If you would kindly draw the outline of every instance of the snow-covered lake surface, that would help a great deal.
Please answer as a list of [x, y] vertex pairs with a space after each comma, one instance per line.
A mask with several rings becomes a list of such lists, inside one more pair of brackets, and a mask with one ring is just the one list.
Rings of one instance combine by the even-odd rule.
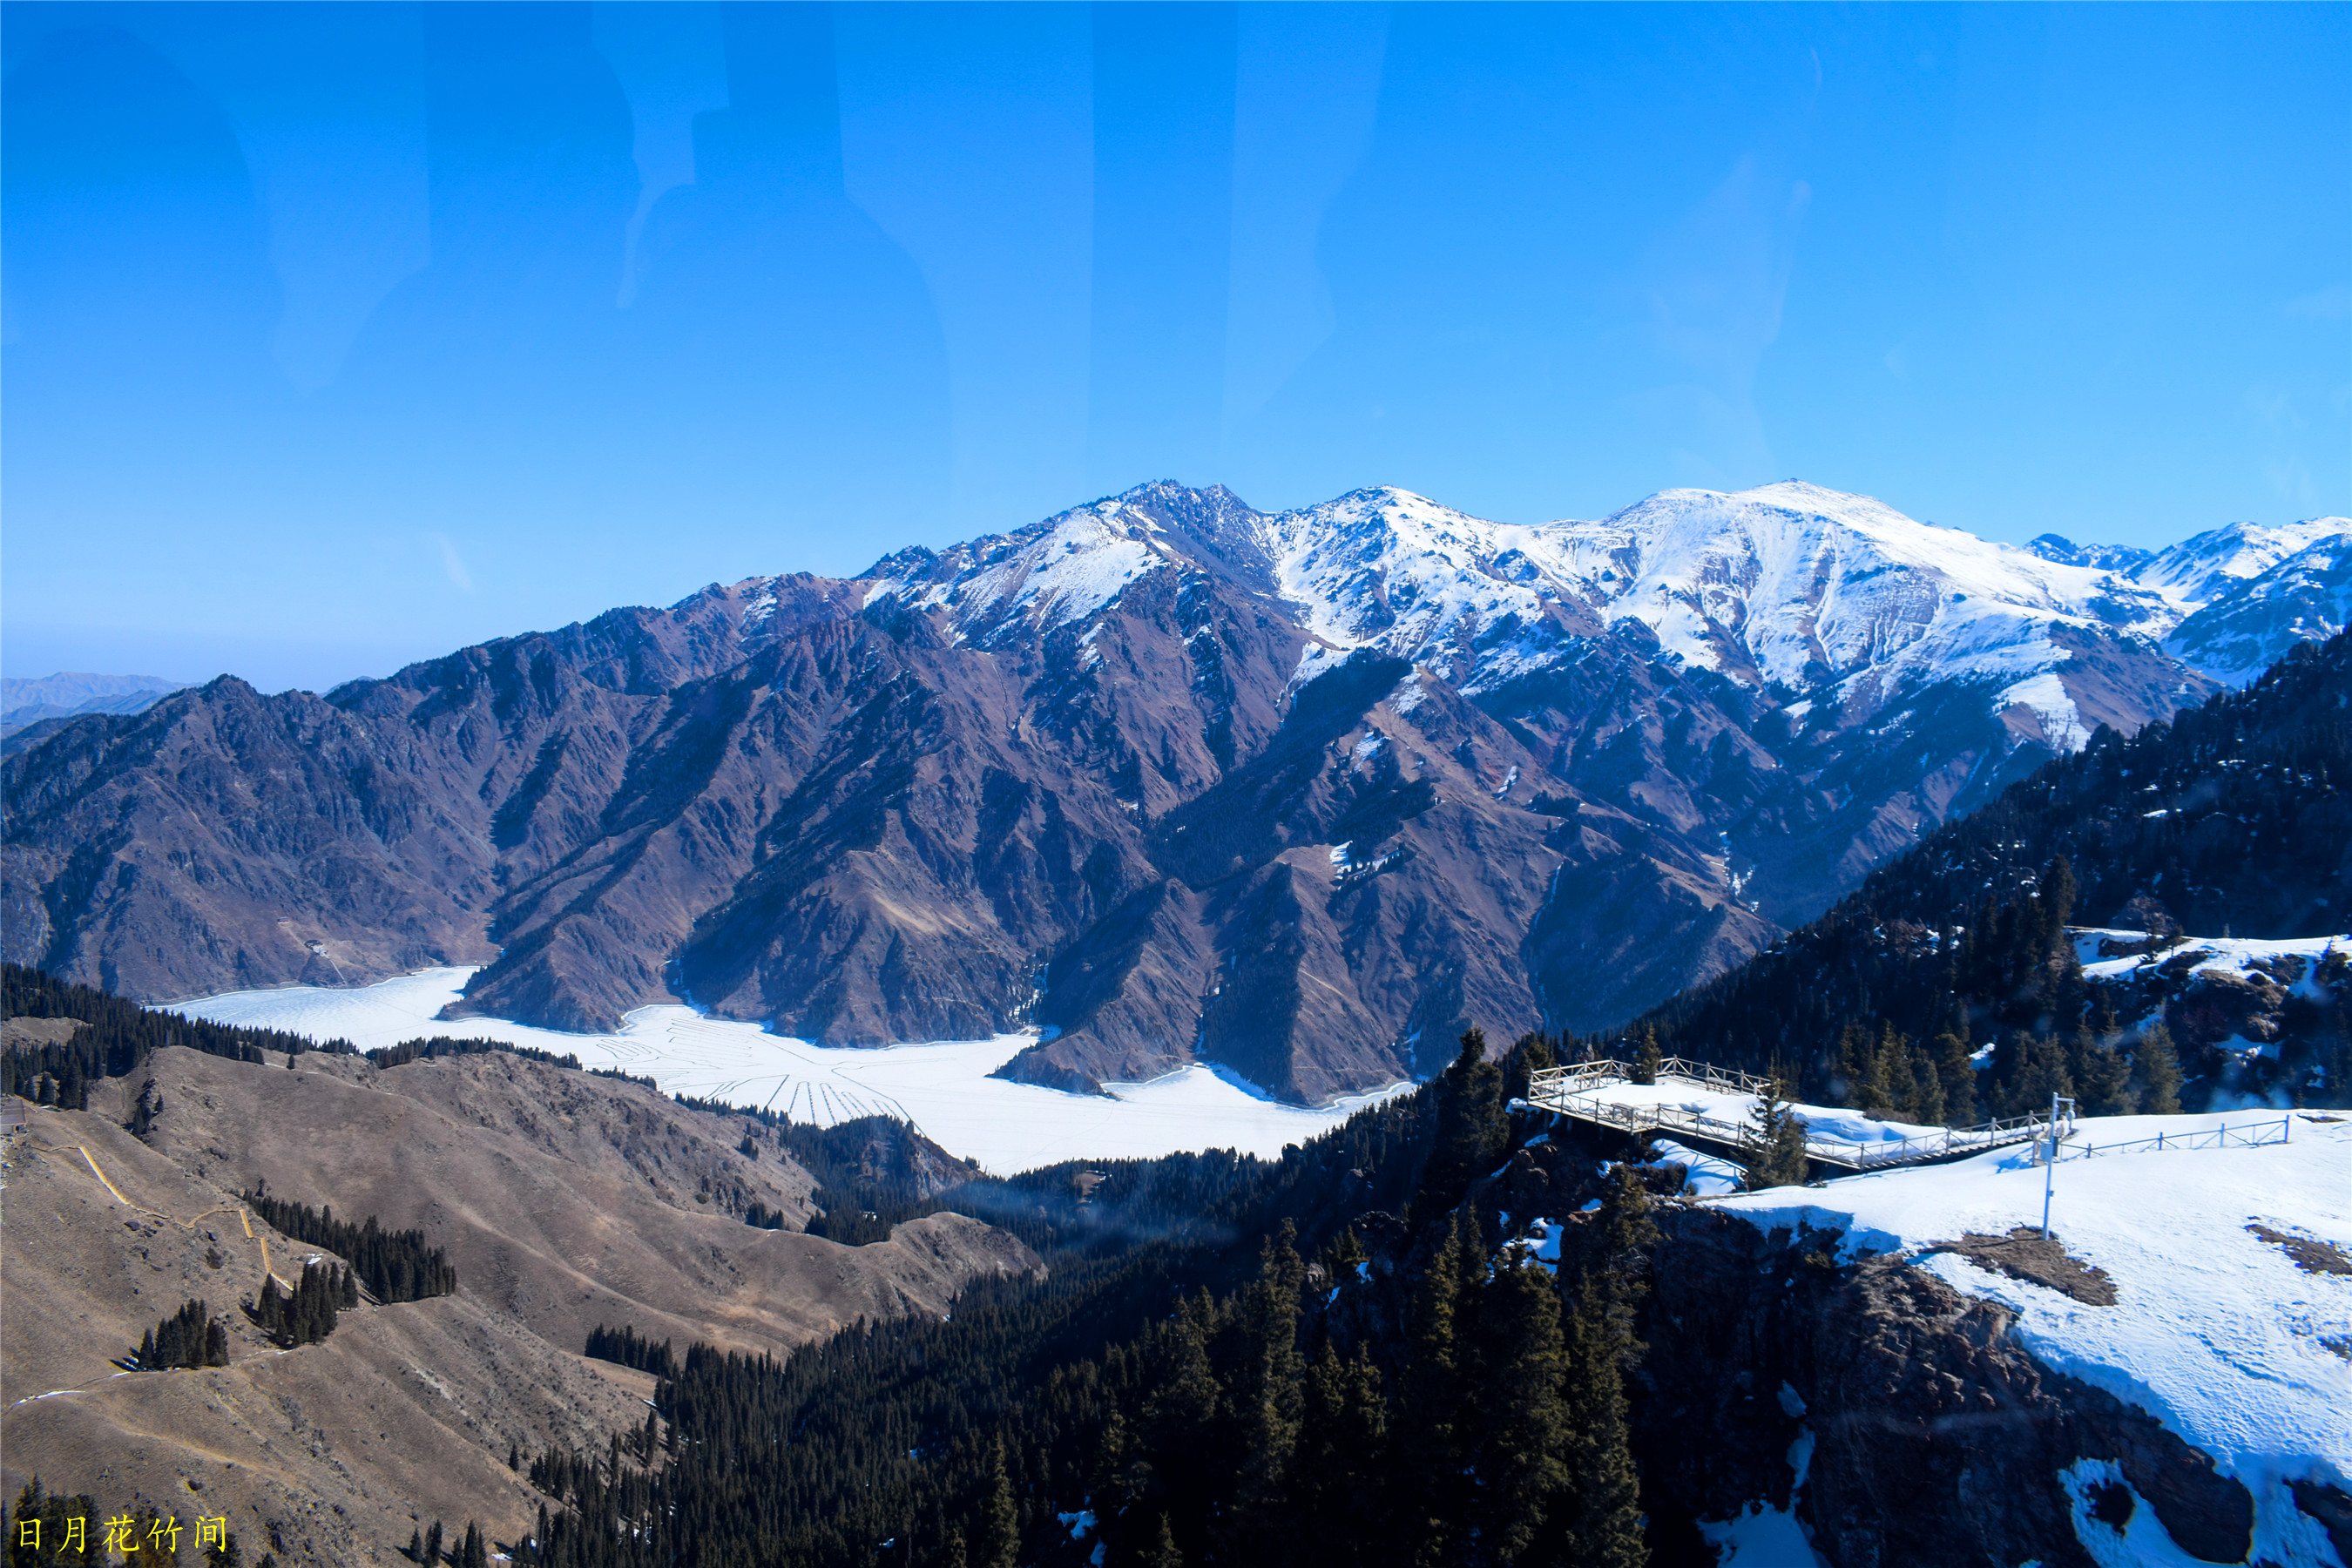
[[[2000, 1150], [1958, 1163], [1843, 1178], [1819, 1189], [1778, 1188], [1717, 1200], [1717, 1206], [1769, 1228], [1803, 1224], [1844, 1231], [1847, 1250], [1906, 1251], [1956, 1289], [2001, 1302], [2019, 1313], [2015, 1331], [2042, 1362], [2148, 1410], [2246, 1485], [2257, 1504], [2253, 1561], [2318, 1565], [2336, 1561], [2316, 1523], [2297, 1510], [2286, 1483], [2307, 1478], [2345, 1485], [2352, 1467], [2352, 1277], [2301, 1270], [2281, 1247], [2247, 1228], [2333, 1243], [2352, 1253], [2352, 1122], [2333, 1112], [2294, 1112], [2284, 1145], [2174, 1150], [2067, 1159], [2055, 1170], [2052, 1227], [2070, 1254], [2107, 1272], [2118, 1289], [2116, 1305], [2095, 1306], [1926, 1247], [1974, 1232], [1998, 1235], [2041, 1221], [2044, 1173], [2026, 1149]], [[2268, 1110], [2203, 1116], [2084, 1118], [2073, 1142], [2097, 1146], [2212, 1131], [2217, 1125], [2273, 1127], [2291, 1113]], [[2102, 1563], [2185, 1563], [2168, 1538], [2135, 1526], [2128, 1540], [2107, 1533]], [[2104, 1469], [2077, 1478], [2084, 1488], [2106, 1477]], [[2154, 1519], [2143, 1501], [2133, 1519]]]
[[174, 1005], [182, 1012], [218, 1023], [285, 1030], [319, 1041], [344, 1037], [364, 1051], [423, 1037], [487, 1037], [577, 1056], [586, 1068], [614, 1068], [654, 1079], [666, 1091], [773, 1109], [795, 1121], [824, 1126], [865, 1114], [901, 1116], [949, 1151], [1000, 1175], [1072, 1159], [1147, 1158], [1177, 1152], [1224, 1147], [1271, 1157], [1343, 1121], [1355, 1111], [1411, 1086], [1404, 1084], [1312, 1110], [1281, 1104], [1230, 1074], [1198, 1065], [1143, 1083], [1109, 1086], [1113, 1098], [1080, 1095], [993, 1079], [988, 1075], [1034, 1041], [1030, 1035], [1003, 1035], [988, 1040], [903, 1045], [879, 1049], [831, 1048], [763, 1032], [757, 1025], [708, 1018], [683, 1005], [649, 1006], [627, 1015], [617, 1035], [570, 1034], [488, 1017], [442, 1022], [435, 1015], [456, 997], [473, 970], [441, 967], [356, 989], [289, 988], [229, 994]]

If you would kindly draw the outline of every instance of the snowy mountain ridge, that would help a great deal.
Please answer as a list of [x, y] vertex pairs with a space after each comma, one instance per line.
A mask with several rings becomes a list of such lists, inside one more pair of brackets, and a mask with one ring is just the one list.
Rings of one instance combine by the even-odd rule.
[[1474, 698], [1578, 659], [1595, 638], [1634, 629], [1681, 669], [1711, 671], [1783, 707], [1801, 724], [1822, 705], [1865, 720], [1908, 690], [1951, 680], [1988, 685], [1992, 710], [2013, 712], [2057, 750], [2080, 746], [2105, 707], [2071, 668], [2086, 642], [2118, 637], [2159, 646], [2199, 674], [2242, 680], [2297, 637], [2330, 635], [2346, 618], [2338, 563], [2352, 521], [2330, 517], [2275, 528], [2233, 522], [2155, 553], [2044, 538], [2024, 549], [1915, 520], [1876, 500], [1790, 479], [1741, 492], [1665, 489], [1604, 519], [1514, 526], [1480, 519], [1399, 488], [1367, 488], [1297, 511], [1257, 513], [1221, 487], [1197, 491], [1162, 481], [1096, 501], [1012, 533], [886, 557], [866, 574], [868, 604], [890, 595], [919, 609], [948, 611], [956, 638], [986, 644], [1024, 626], [1043, 631], [1089, 621], [1151, 572], [1213, 570], [1285, 604], [1309, 637], [1296, 679], [1309, 678], [1353, 649], [1371, 647], [1435, 671]]
[[2352, 519], [2323, 516], [2278, 527], [2237, 521], [2190, 537], [2159, 552], [2134, 574], [2135, 579], [2191, 610], [2203, 608], [2228, 595], [2242, 584], [2259, 580], [2283, 562], [2314, 545], [2352, 534]]
[[2185, 618], [2166, 639], [2167, 650], [2212, 678], [2238, 684], [2257, 675], [2278, 650], [2295, 641], [2327, 637], [2352, 623], [2352, 522], [2330, 518], [2337, 531], [2325, 534], [2252, 575], [2232, 579], [2229, 590]]

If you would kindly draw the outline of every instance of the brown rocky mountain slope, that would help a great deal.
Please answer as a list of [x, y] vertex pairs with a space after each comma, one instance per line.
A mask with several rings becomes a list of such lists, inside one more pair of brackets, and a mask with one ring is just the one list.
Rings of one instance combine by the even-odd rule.
[[[1603, 1028], [1754, 952], [1854, 885], [1872, 866], [2103, 721], [2133, 728], [2208, 687], [2147, 638], [2032, 578], [1989, 621], [1983, 591], [1946, 593], [1935, 566], [1884, 555], [1885, 509], [1797, 486], [1746, 497], [1686, 569], [1668, 560], [1696, 501], [1661, 522], [1506, 531], [1388, 490], [1273, 518], [1223, 492], [1154, 484], [1005, 536], [887, 557], [856, 582], [772, 577], [476, 648], [327, 694], [264, 696], [226, 677], [134, 716], [83, 719], [1, 763], [0, 945], [10, 958], [148, 1000], [293, 982], [345, 984], [431, 963], [481, 963], [462, 1009], [568, 1027], [610, 1026], [630, 1006], [679, 998], [831, 1044], [971, 1037], [1032, 1021], [1054, 1032], [1011, 1071], [1078, 1088], [1207, 1058], [1291, 1100], [1316, 1100], [1430, 1067], [1462, 1026]], [[1763, 519], [1802, 534], [1804, 571], [1747, 543]]]
[[[958, 1215], [899, 1225], [889, 1240], [860, 1247], [745, 1225], [740, 1211], [754, 1199], [805, 1217], [810, 1177], [768, 1150], [755, 1162], [736, 1151], [740, 1124], [671, 1103], [644, 1088], [502, 1056], [456, 1058], [377, 1070], [362, 1060], [306, 1054], [293, 1072], [167, 1048], [147, 1064], [165, 1106], [143, 1144], [119, 1125], [135, 1089], [127, 1079], [93, 1083], [89, 1112], [32, 1111], [29, 1129], [6, 1140], [0, 1268], [7, 1331], [0, 1338], [0, 1484], [12, 1497], [27, 1478], [91, 1494], [111, 1514], [144, 1501], [183, 1519], [228, 1517], [248, 1555], [334, 1563], [388, 1563], [419, 1521], [476, 1519], [502, 1541], [528, 1534], [540, 1500], [505, 1463], [511, 1447], [603, 1444], [604, 1433], [641, 1424], [651, 1378], [579, 1355], [589, 1327], [626, 1323], [653, 1337], [781, 1352], [860, 1318], [942, 1310], [975, 1274], [1030, 1269], [1035, 1259], [1011, 1237]], [[271, 1194], [425, 1232], [457, 1265], [457, 1295], [347, 1310], [325, 1342], [284, 1352], [263, 1342], [236, 1309], [260, 1287], [263, 1245], [281, 1279], [323, 1249], [292, 1241], [256, 1219], [247, 1241], [235, 1191], [265, 1180]], [[232, 1324], [231, 1366], [119, 1376], [112, 1359], [193, 1297]]]

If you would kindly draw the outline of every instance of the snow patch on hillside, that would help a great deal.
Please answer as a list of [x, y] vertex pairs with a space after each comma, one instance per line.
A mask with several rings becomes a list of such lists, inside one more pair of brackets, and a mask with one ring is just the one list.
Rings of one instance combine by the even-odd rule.
[[2022, 705], [2033, 710], [2040, 719], [2045, 738], [2053, 750], [2069, 753], [2087, 743], [2091, 731], [2082, 723], [2079, 710], [2054, 671], [2045, 671], [2003, 689], [1995, 700], [2000, 706]]
[[2299, 960], [2305, 974], [2291, 989], [2315, 1001], [2326, 994], [2315, 983], [2315, 970], [2336, 951], [2352, 952], [2352, 933], [2294, 939], [2188, 938], [2157, 952], [2103, 958], [2098, 952], [2101, 942], [2126, 944], [2145, 941], [2144, 931], [2106, 928], [2068, 928], [2086, 978], [2103, 983], [2126, 979], [2143, 965], [2159, 966], [2192, 956], [2192, 972], [2247, 976], [2261, 972], [2266, 979], [2281, 959]]

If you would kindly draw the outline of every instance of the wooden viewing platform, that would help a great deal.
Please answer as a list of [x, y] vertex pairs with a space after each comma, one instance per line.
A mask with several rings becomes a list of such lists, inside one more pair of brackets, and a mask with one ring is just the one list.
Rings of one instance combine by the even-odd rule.
[[[1757, 1128], [1752, 1120], [1729, 1121], [1696, 1112], [1671, 1103], [1621, 1103], [1603, 1097], [1610, 1087], [1633, 1082], [1633, 1063], [1598, 1059], [1540, 1071], [1532, 1078], [1527, 1101], [1580, 1121], [1636, 1134], [1667, 1131], [1724, 1147], [1734, 1160], [1744, 1160]], [[1859, 1142], [1806, 1131], [1805, 1152], [1810, 1161], [1854, 1172], [1941, 1162], [2047, 1136], [2050, 1116], [2037, 1113], [1896, 1140]], [[1664, 1089], [1678, 1087], [1760, 1099], [1771, 1080], [1680, 1058], [1667, 1058], [1656, 1070], [1655, 1086]], [[2062, 1118], [2062, 1139], [2072, 1134], [2072, 1117]]]

